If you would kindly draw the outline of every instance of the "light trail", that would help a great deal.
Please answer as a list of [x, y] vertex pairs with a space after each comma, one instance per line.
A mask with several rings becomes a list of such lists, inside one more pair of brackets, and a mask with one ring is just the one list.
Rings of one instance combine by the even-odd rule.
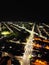
[[49, 25], [48, 25], [44, 23], [43, 24], [43, 25], [49, 28]]
[[33, 41], [34, 35], [33, 31], [34, 31], [35, 24], [34, 23], [32, 30], [28, 39], [26, 43], [25, 50], [23, 57], [23, 64], [21, 65], [30, 65], [30, 60], [29, 56], [32, 56], [33, 46]]
[[37, 29], [40, 35], [42, 35], [38, 25], [37, 24]]
[[[23, 26], [24, 27], [18, 26], [20, 25], [13, 24], [13, 25], [18, 27], [22, 29], [23, 29], [31, 34], [31, 31], [27, 29]], [[42, 36], [41, 31], [40, 32], [39, 27], [37, 27], [40, 34], [40, 38], [41, 37], [45, 39], [48, 39], [44, 36]], [[39, 36], [39, 34], [34, 31], [33, 32], [33, 33]], [[38, 25], [37, 24], [37, 26], [38, 26]]]
[[14, 26], [24, 29], [24, 24], [22, 27], [18, 25], [14, 24], [13, 23]]
[[47, 37], [40, 35], [41, 38], [47, 39]]
[[[11, 23], [10, 24], [12, 25], [9, 25], [19, 31], [22, 31], [16, 27], [15, 26], [17, 25], [13, 26], [15, 24]], [[9, 23], [8, 22], [8, 24], [9, 24]]]
[[17, 27], [25, 30], [30, 33], [31, 33], [31, 31], [25, 28], [24, 25], [22, 27], [18, 25], [14, 24], [13, 25]]
[[[23, 29], [28, 32], [31, 33], [31, 31], [25, 28], [24, 25], [22, 27], [18, 25], [14, 24], [13, 25], [19, 28]], [[38, 35], [39, 34], [33, 31], [34, 33], [34, 34]]]
[[10, 26], [16, 29], [16, 30], [21, 31], [21, 30], [12, 25]]
[[18, 41], [9, 40], [6, 42], [12, 42], [13, 43], [20, 44], [20, 42]]
[[10, 28], [9, 27], [4, 21], [3, 23], [9, 30], [9, 31], [13, 33], [13, 30]]
[[38, 25], [37, 24], [37, 29], [39, 33], [39, 36], [45, 39], [47, 39], [47, 37], [43, 36], [40, 30]]
[[[31, 34], [31, 30], [29, 30], [24, 27], [24, 23], [22, 27], [18, 25], [11, 23], [12, 24], [11, 26], [18, 30], [18, 31], [20, 31], [20, 29], [18, 29], [18, 28], [24, 29], [26, 31], [29, 32]], [[40, 33], [40, 36], [41, 38], [48, 39], [45, 36], [42, 36], [41, 32], [37, 24], [37, 28], [39, 32], [39, 34], [34, 31], [33, 31], [33, 33], [39, 36]], [[14, 26], [12, 26], [12, 25], [14, 25]], [[14, 26], [16, 26], [15, 28]], [[16, 28], [17, 26], [18, 28]]]
[[[20, 42], [21, 41], [19, 41], [7, 40], [7, 42], [12, 42], [13, 43], [20, 44]], [[22, 44], [26, 45], [25, 44], [27, 43], [21, 43]]]
[[39, 28], [43, 28], [43, 26], [39, 26]]
[[44, 29], [43, 30], [49, 37], [49, 33]]

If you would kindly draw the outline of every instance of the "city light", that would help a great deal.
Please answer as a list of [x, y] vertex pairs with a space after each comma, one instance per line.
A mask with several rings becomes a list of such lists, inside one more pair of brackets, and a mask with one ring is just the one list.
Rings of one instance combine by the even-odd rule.
[[7, 35], [8, 35], [12, 33], [8, 31], [5, 31], [1, 32], [1, 34], [6, 36]]
[[[5, 56], [10, 56], [12, 61], [13, 58], [18, 59], [18, 60], [20, 63], [20, 65], [49, 65], [49, 64], [47, 64], [49, 61], [49, 59], [48, 61], [49, 57], [48, 54], [49, 56], [49, 51], [48, 53], [49, 49], [49, 25], [48, 25], [44, 23], [43, 23], [39, 24], [41, 23], [38, 24], [31, 22], [26, 23], [22, 22], [17, 22], [19, 23], [15, 22], [9, 22], [5, 23], [7, 22], [4, 22], [0, 23], [0, 50], [2, 53], [3, 58]], [[14, 65], [13, 62], [12, 64]], [[47, 58], [48, 56], [48, 59]]]
[[37, 59], [34, 64], [37, 65], [47, 65], [47, 62], [45, 61], [39, 60]]

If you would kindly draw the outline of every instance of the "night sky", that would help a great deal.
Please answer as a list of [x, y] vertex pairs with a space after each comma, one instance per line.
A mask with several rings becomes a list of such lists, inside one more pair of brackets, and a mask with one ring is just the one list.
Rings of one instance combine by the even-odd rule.
[[[25, 1], [23, 1], [21, 2], [21, 1], [19, 1], [17, 2], [16, 0], [15, 2], [12, 1], [12, 2], [7, 2], [6, 4], [5, 3], [3, 7], [2, 10], [0, 9], [0, 21], [33, 21], [33, 22], [37, 22], [38, 23], [38, 22], [45, 22], [45, 23], [49, 23], [49, 10], [48, 10], [48, 5], [45, 4], [44, 2], [42, 3], [41, 2], [37, 3], [37, 2], [30, 2], [30, 1], [27, 1], [25, 2]], [[6, 7], [6, 6], [8, 6]], [[44, 4], [43, 4], [44, 3]], [[48, 3], [47, 3], [48, 4]]]
[[42, 22], [49, 23], [49, 17], [47, 12], [47, 14], [45, 13], [41, 13], [37, 11], [29, 11], [27, 12], [26, 10], [26, 12], [23, 10], [18, 11], [20, 10], [2, 10], [1, 14], [0, 15], [0, 21], [29, 21], [38, 22]]

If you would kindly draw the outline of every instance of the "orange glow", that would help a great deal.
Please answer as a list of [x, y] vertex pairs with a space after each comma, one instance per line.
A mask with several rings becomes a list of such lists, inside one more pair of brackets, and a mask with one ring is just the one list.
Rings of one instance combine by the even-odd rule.
[[49, 43], [49, 40], [43, 40], [43, 42], [45, 42]]
[[40, 41], [49, 43], [49, 40], [42, 40], [39, 38], [34, 38], [34, 40], [39, 40]]
[[34, 64], [37, 65], [47, 65], [47, 62], [46, 61], [42, 61], [37, 59]]
[[34, 40], [37, 40], [42, 41], [40, 38], [34, 38]]
[[[34, 43], [34, 47], [41, 48], [42, 46], [43, 45], [35, 44]], [[49, 49], [49, 46], [48, 45], [45, 47], [43, 48]]]
[[49, 49], [49, 46], [44, 47], [47, 49]]
[[7, 61], [7, 65], [13, 65], [11, 63], [11, 59]]
[[42, 46], [38, 44], [34, 44], [34, 47], [39, 47], [37, 48], [41, 47], [42, 47]]

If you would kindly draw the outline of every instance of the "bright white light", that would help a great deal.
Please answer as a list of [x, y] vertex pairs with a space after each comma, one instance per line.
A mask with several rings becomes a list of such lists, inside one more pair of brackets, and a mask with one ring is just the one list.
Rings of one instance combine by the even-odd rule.
[[43, 28], [43, 26], [39, 26], [39, 28]]
[[20, 43], [20, 41], [16, 41], [16, 43]]
[[11, 48], [12, 48], [12, 46], [8, 47]]
[[39, 55], [38, 53], [38, 57], [41, 57], [40, 53]]
[[6, 46], [2, 46], [2, 49], [6, 48], [4, 47]]
[[3, 35], [7, 35], [11, 33], [8, 31], [4, 31], [0, 33]]

